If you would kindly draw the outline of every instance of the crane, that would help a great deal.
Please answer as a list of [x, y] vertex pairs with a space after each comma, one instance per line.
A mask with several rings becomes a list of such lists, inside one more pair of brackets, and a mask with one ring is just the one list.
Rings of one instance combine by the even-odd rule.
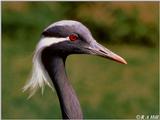
[[65, 67], [65, 62], [68, 55], [75, 54], [88, 54], [95, 55], [110, 59], [118, 62], [123, 64], [127, 64], [127, 63], [124, 59], [103, 46], [97, 42], [96, 41], [93, 37], [90, 31], [86, 26], [81, 23], [77, 21], [71, 20], [61, 20], [50, 25], [41, 33], [41, 37], [39, 42], [36, 47], [33, 59], [33, 65], [32, 74], [30, 79], [26, 84], [23, 89], [25, 91], [29, 89], [30, 93], [29, 97], [31, 97], [36, 91], [39, 87], [42, 88], [42, 93], [43, 91], [45, 83], [46, 84], [53, 89], [54, 87], [55, 89], [59, 100], [61, 111], [63, 120], [64, 119], [83, 119], [83, 116], [79, 101], [73, 88], [69, 82], [69, 81], [66, 74]]

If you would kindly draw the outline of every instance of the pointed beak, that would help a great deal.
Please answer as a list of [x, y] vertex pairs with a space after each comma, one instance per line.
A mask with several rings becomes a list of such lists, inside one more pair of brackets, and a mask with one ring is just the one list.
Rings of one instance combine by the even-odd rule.
[[127, 64], [127, 63], [123, 58], [116, 54], [111, 51], [100, 44], [96, 42], [92, 43], [87, 49], [89, 50], [89, 54], [91, 54], [99, 56], [113, 60], [122, 64]]

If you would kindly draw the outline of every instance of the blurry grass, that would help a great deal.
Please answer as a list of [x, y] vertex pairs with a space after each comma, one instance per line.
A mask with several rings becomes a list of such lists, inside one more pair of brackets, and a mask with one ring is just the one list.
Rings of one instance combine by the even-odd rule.
[[[121, 45], [117, 46], [110, 46], [109, 44], [108, 48], [109, 48], [126, 59], [128, 63], [127, 65], [122, 65], [106, 59], [98, 57], [85, 55], [71, 55], [67, 60], [66, 66], [68, 75], [71, 82], [76, 91], [81, 103], [85, 118], [134, 118], [138, 114], [150, 115], [159, 113], [158, 108], [158, 74], [158, 48], [151, 48], [132, 46]], [[43, 96], [41, 96], [40, 90], [29, 100], [27, 100], [27, 94], [22, 92], [22, 88], [26, 81], [30, 73], [32, 64], [32, 53], [34, 49], [35, 43], [32, 42], [32, 45], [29, 41], [16, 41], [6, 40], [9, 38], [3, 37], [2, 46], [2, 118], [61, 118], [61, 114], [57, 97], [55, 92], [53, 93], [47, 86]]]
[[[32, 65], [32, 55], [39, 35], [43, 28], [52, 22], [64, 19], [73, 19], [81, 21], [91, 29], [94, 36], [105, 42], [118, 43], [120, 41], [123, 43], [127, 43], [132, 42], [140, 46], [123, 45], [119, 44], [118, 46], [108, 45], [104, 45], [112, 50], [126, 59], [128, 63], [127, 65], [122, 65], [99, 57], [83, 55], [73, 55], [68, 58], [66, 63], [67, 71], [70, 81], [75, 89], [80, 100], [84, 114], [84, 118], [135, 118], [137, 114], [151, 115], [160, 114], [158, 109], [159, 103], [158, 97], [159, 93], [159, 83], [158, 78], [159, 74], [158, 69], [158, 48], [145, 47], [147, 41], [158, 47], [158, 9], [158, 4], [144, 3], [127, 3], [121, 2], [121, 4], [113, 2], [113, 3], [81, 3], [76, 2], [75, 4], [65, 2], [61, 4], [57, 2], [38, 2], [40, 3], [32, 2], [3, 2], [2, 5], [2, 83], [2, 118], [49, 118], [61, 118], [61, 114], [57, 97], [55, 92], [53, 93], [47, 86], [43, 96], [41, 96], [40, 90], [29, 100], [27, 100], [27, 93], [22, 93], [22, 88], [30, 74]], [[124, 13], [129, 12], [134, 13], [131, 8], [136, 8], [140, 11], [130, 16]], [[111, 24], [112, 20], [113, 16], [115, 19], [115, 23]], [[141, 21], [151, 20], [146, 24]], [[125, 35], [127, 29], [131, 34]], [[122, 11], [115, 6], [121, 7]], [[149, 24], [152, 20], [154, 24]], [[90, 14], [91, 10], [94, 14]], [[96, 18], [100, 14], [99, 19]], [[136, 31], [129, 31], [132, 29]]]

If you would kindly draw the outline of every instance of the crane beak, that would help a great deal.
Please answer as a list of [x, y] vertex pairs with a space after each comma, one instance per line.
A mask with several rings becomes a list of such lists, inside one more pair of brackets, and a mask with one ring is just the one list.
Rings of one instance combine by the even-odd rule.
[[91, 54], [99, 56], [113, 60], [122, 64], [127, 64], [127, 63], [123, 58], [116, 54], [111, 51], [100, 44], [96, 42], [92, 43], [88, 48], [89, 50], [89, 54]]

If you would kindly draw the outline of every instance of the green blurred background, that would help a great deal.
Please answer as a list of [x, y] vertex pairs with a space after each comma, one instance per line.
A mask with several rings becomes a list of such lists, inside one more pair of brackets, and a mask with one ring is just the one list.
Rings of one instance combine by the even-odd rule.
[[159, 114], [159, 80], [158, 78], [159, 74], [158, 70], [159, 62], [158, 51], [159, 45], [158, 30], [159, 23], [158, 19], [159, 15], [158, 10], [158, 2], [2, 2], [2, 118], [20, 118], [61, 118], [61, 114], [58, 100], [55, 91], [54, 93], [47, 86], [42, 97], [40, 89], [31, 99], [27, 100], [28, 93], [23, 93], [22, 88], [30, 74], [32, 66], [32, 60], [33, 52], [43, 29], [53, 22], [65, 19], [77, 20], [89, 27], [94, 37], [105, 46], [123, 57], [127, 60], [128, 64], [126, 65], [122, 65], [99, 57], [83, 55], [73, 55], [68, 58], [66, 63], [67, 71], [70, 81], [75, 89], [81, 104], [84, 115], [84, 118], [136, 118], [136, 115], [152, 115]]

